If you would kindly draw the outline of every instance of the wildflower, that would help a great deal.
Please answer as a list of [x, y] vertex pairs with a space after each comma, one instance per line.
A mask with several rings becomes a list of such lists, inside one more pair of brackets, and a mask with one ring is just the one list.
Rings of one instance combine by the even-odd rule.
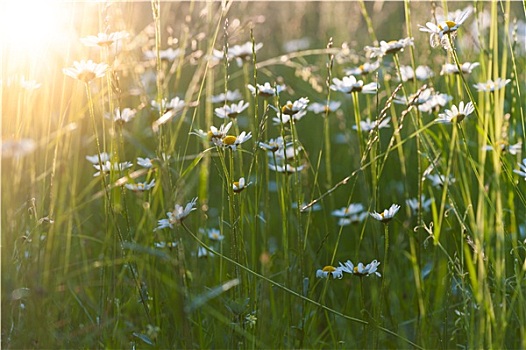
[[227, 136], [227, 132], [228, 132], [232, 125], [232, 122], [227, 123], [229, 124], [225, 124], [221, 125], [219, 129], [212, 125], [209, 130], [210, 131], [206, 132], [202, 130], [195, 130], [195, 131], [191, 133], [196, 135], [203, 139], [207, 139], [209, 140], [216, 145], [221, 142], [221, 140]]
[[172, 242], [168, 242], [162, 241], [160, 242], [154, 242], [154, 247], [159, 248], [163, 248], [167, 247], [170, 248], [174, 248], [177, 246], [178, 242], [174, 241]]
[[[212, 228], [207, 230], [206, 229], [206, 233], [209, 238], [210, 239], [214, 241], [221, 241], [225, 238], [224, 237], [218, 229]], [[204, 233], [204, 230], [201, 230], [202, 233]]]
[[138, 165], [144, 168], [151, 168], [153, 167], [153, 163], [152, 159], [148, 158], [145, 158], [137, 157], [137, 165]]
[[137, 192], [142, 191], [146, 191], [152, 189], [155, 185], [155, 179], [154, 179], [149, 183], [145, 182], [141, 183], [129, 184], [125, 184], [125, 187], [130, 190]]
[[522, 164], [520, 163], [518, 163], [519, 167], [519, 169], [514, 169], [513, 172], [514, 172], [520, 176], [525, 178], [526, 181], [526, 158], [522, 160]]
[[437, 187], [442, 187], [446, 182], [446, 181], [450, 184], [451, 184], [457, 181], [456, 180], [450, 173], [448, 177], [440, 174], [435, 174], [431, 175], [431, 174], [426, 176], [426, 178], [432, 182], [432, 186]]
[[179, 204], [175, 204], [175, 207], [173, 211], [167, 213], [167, 219], [158, 220], [158, 226], [154, 231], [168, 227], [173, 228], [173, 225], [177, 223], [181, 223], [192, 211], [196, 210], [195, 206], [197, 201], [197, 197], [193, 198], [184, 208]]
[[507, 85], [511, 80], [512, 79], [508, 79], [504, 80], [498, 77], [495, 81], [489, 80], [485, 83], [479, 83], [472, 85], [478, 90], [476, 91], [488, 92], [492, 92], [500, 89]]
[[283, 106], [282, 105], [281, 111], [283, 114], [291, 116], [297, 114], [297, 113], [305, 111], [308, 105], [310, 99], [302, 97], [302, 98], [293, 102], [289, 101]]
[[[521, 151], [522, 147], [522, 143], [520, 140], [517, 144], [509, 145], [507, 141], [502, 140], [496, 142], [495, 145], [501, 152], [508, 152], [512, 155], [516, 155]], [[487, 145], [482, 147], [483, 150], [488, 151], [494, 150], [494, 147], [490, 145]]]
[[380, 61], [375, 61], [377, 62], [371, 63], [367, 62], [357, 67], [345, 70], [345, 74], [348, 76], [349, 75], [366, 75], [375, 71], [380, 67]]
[[186, 104], [184, 100], [178, 97], [173, 97], [169, 102], [165, 99], [162, 99], [160, 105], [154, 100], [151, 101], [151, 104], [154, 109], [162, 111], [163, 113], [169, 111], [179, 112], [180, 111], [186, 106]]
[[197, 257], [200, 258], [205, 258], [209, 256], [209, 255], [211, 256], [215, 255], [213, 253], [209, 253], [209, 251], [203, 247], [199, 247], [197, 253]]
[[341, 271], [346, 273], [353, 274], [359, 277], [369, 276], [373, 274], [381, 278], [381, 274], [376, 270], [381, 263], [376, 260], [374, 260], [370, 263], [365, 266], [360, 262], [356, 267], [349, 259], [343, 264], [339, 263]]
[[295, 121], [296, 122], [300, 120], [307, 114], [307, 110], [302, 110], [292, 115], [286, 114], [284, 114], [284, 113], [273, 118], [274, 125], [287, 124], [291, 122], [291, 121]]
[[410, 66], [401, 66], [400, 69], [400, 75], [403, 82], [414, 79], [415, 78], [421, 81], [425, 81], [434, 76], [434, 74], [430, 67], [421, 65], [419, 65], [415, 70]]
[[266, 82], [262, 85], [258, 84], [257, 83], [255, 88], [252, 84], [247, 84], [247, 87], [255, 97], [256, 93], [260, 96], [266, 97], [270, 97], [275, 96], [277, 91], [277, 94], [281, 93], [287, 87], [284, 85], [277, 85], [274, 87], [271, 86], [269, 82]]
[[268, 143], [259, 142], [259, 147], [263, 149], [273, 153], [278, 151], [279, 150], [284, 148], [284, 141], [282, 137], [281, 136], [277, 138], [268, 140]]
[[282, 45], [283, 50], [288, 53], [293, 52], [304, 50], [309, 48], [310, 44], [310, 40], [307, 36], [302, 38], [290, 40], [286, 42]]
[[402, 51], [409, 46], [413, 46], [414, 39], [408, 37], [402, 39], [390, 41], [389, 42], [383, 41], [380, 42], [380, 46], [378, 47], [365, 46], [364, 49], [367, 53], [369, 57], [373, 58], [376, 57], [380, 57], [380, 58], [389, 54], [394, 54]]
[[359, 213], [350, 215], [346, 217], [343, 217], [339, 218], [338, 222], [338, 226], [347, 226], [353, 224], [360, 223], [364, 221], [368, 214], [366, 211]]
[[16, 140], [1, 140], [1, 158], [17, 158], [22, 157], [31, 153], [35, 150], [37, 146], [35, 141], [31, 139], [27, 138]]
[[[132, 120], [136, 113], [135, 109], [126, 108], [121, 111], [119, 108], [115, 108], [113, 119], [114, 122], [121, 123], [123, 124], [128, 122]], [[111, 118], [109, 114], [106, 114], [106, 118]]]
[[[390, 117], [386, 117], [385, 119], [372, 121], [368, 118], [364, 121], [360, 121], [360, 129], [363, 131], [367, 132], [374, 129], [379, 128], [377, 129], [385, 128], [389, 128]], [[353, 125], [352, 129], [357, 130], [357, 126]]]
[[342, 279], [343, 277], [342, 269], [339, 267], [334, 267], [329, 265], [317, 270], [316, 275], [317, 278], [334, 278]]
[[34, 90], [35, 90], [41, 87], [42, 84], [34, 80], [26, 80], [25, 77], [22, 76], [20, 80], [20, 86], [24, 89], [29, 91]]
[[431, 112], [438, 111], [442, 107], [444, 107], [448, 102], [452, 100], [452, 96], [448, 95], [444, 93], [433, 92], [425, 102], [418, 105], [418, 109], [422, 112], [433, 113]]
[[[85, 157], [90, 163], [94, 164], [98, 164], [99, 162], [99, 155], [96, 155], [90, 156], [89, 155]], [[104, 163], [110, 160], [110, 156], [108, 153], [104, 152], [103, 151], [100, 155], [100, 161]]]
[[257, 318], [252, 312], [251, 314], [247, 314], [245, 317], [245, 324], [249, 326], [249, 328], [253, 328], [256, 324], [257, 320]]
[[233, 101], [241, 99], [241, 95], [240, 91], [237, 89], [233, 91], [228, 90], [226, 93], [222, 93], [218, 95], [212, 96], [209, 98], [210, 102], [215, 103], [223, 103], [227, 101]]
[[101, 172], [105, 174], [110, 172], [111, 171], [122, 171], [131, 167], [132, 167], [132, 163], [128, 161], [119, 163], [112, 163], [109, 161], [105, 161], [102, 165], [98, 164], [93, 164], [93, 167], [98, 170], [93, 176], [95, 177], [101, 175]]
[[346, 93], [358, 92], [369, 93], [375, 93], [378, 89], [378, 84], [374, 82], [364, 85], [364, 82], [361, 80], [357, 80], [354, 76], [346, 76], [341, 80], [337, 78], [333, 78], [333, 84], [330, 85], [330, 89], [334, 91], [338, 91]]
[[330, 101], [327, 105], [327, 102], [323, 103], [313, 103], [308, 106], [307, 110], [311, 111], [317, 114], [321, 114], [325, 115], [328, 112], [334, 112], [340, 108], [341, 104], [341, 102], [337, 101]]
[[95, 78], [99, 78], [104, 76], [109, 67], [106, 63], [95, 63], [91, 60], [87, 61], [83, 60], [79, 62], [75, 61], [73, 64], [74, 67], [70, 68], [64, 68], [63, 73], [73, 78], [81, 81], [85, 83], [89, 83], [95, 79]]
[[254, 44], [251, 42], [247, 42], [242, 45], [234, 45], [228, 49], [228, 59], [236, 59], [239, 66], [241, 66], [243, 61], [249, 61], [252, 57], [253, 51], [256, 52], [263, 46], [263, 43]]
[[383, 223], [386, 223], [390, 221], [396, 214], [399, 210], [400, 206], [396, 204], [394, 204], [388, 209], [386, 209], [381, 213], [374, 212], [369, 214], [373, 217], [373, 218]]
[[330, 214], [337, 217], [349, 217], [349, 216], [357, 214], [365, 210], [363, 204], [359, 203], [352, 203], [348, 206], [340, 209], [334, 210]]
[[114, 32], [109, 34], [105, 33], [100, 33], [96, 36], [92, 35], [79, 39], [83, 44], [87, 46], [95, 46], [106, 47], [110, 46], [117, 41], [128, 37], [130, 34], [124, 31]]
[[462, 100], [457, 108], [454, 104], [451, 108], [451, 110], [445, 109], [445, 113], [441, 113], [436, 120], [437, 123], [454, 123], [452, 122], [460, 123], [464, 118], [468, 116], [474, 111], [474, 107], [471, 101], [464, 106], [464, 102]]
[[233, 182], [233, 190], [235, 193], [239, 193], [242, 191], [251, 184], [251, 182], [247, 183], [245, 181], [244, 177], [242, 177], [238, 180], [240, 181]]
[[[455, 64], [451, 64], [447, 63], [443, 65], [441, 70], [440, 75], [453, 74], [459, 74], [459, 70], [457, 65]], [[480, 65], [480, 63], [476, 62], [472, 63], [468, 62], [466, 62], [461, 65], [460, 66], [461, 72], [465, 74], [469, 74], [472, 73], [472, 70]]]
[[464, 23], [471, 13], [471, 8], [469, 8], [457, 14], [454, 20], [446, 20], [441, 22], [437, 25], [431, 22], [427, 22], [425, 27], [420, 25], [419, 26], [419, 31], [430, 33], [430, 44], [433, 48], [439, 46], [440, 44], [445, 48], [449, 48], [449, 43], [447, 37], [443, 37], [445, 33], [453, 37], [458, 28]]
[[[406, 204], [409, 206], [413, 213], [417, 213], [419, 203], [418, 198], [411, 198], [406, 200]], [[421, 195], [421, 201], [422, 209], [425, 211], [429, 211], [430, 207], [432, 203], [432, 198], [426, 199], [425, 195]]]
[[306, 166], [302, 165], [295, 167], [289, 164], [287, 164], [284, 166], [272, 164], [269, 164], [269, 168], [274, 171], [281, 173], [286, 173], [290, 174], [302, 171], [305, 167]]
[[274, 152], [276, 159], [282, 160], [287, 159], [294, 159], [303, 150], [302, 146], [299, 145], [295, 146], [292, 142], [288, 142], [284, 147], [282, 147], [275, 152]]
[[231, 118], [233, 119], [237, 117], [243, 111], [248, 108], [249, 104], [248, 101], [246, 104], [242, 99], [239, 103], [230, 105], [230, 106], [226, 105], [222, 107], [216, 108], [215, 111], [216, 116], [223, 119], [227, 118]]
[[[177, 58], [183, 54], [183, 52], [179, 49], [167, 48], [169, 49], [163, 50], [159, 50], [159, 57], [161, 60], [168, 61], [173, 61]], [[157, 57], [157, 52], [155, 51], [149, 50], [144, 52], [144, 57], [148, 60], [155, 60]]]

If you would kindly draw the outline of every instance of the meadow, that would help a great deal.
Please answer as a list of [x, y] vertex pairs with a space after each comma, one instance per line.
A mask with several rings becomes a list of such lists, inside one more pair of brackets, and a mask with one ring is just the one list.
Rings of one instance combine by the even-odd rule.
[[399, 1], [281, 2], [205, 1], [151, 2], [29, 2], [2, 4], [1, 150], [1, 346], [6, 349], [32, 348], [229, 349], [319, 348], [526, 349], [526, 159], [524, 141], [526, 130], [526, 2]]

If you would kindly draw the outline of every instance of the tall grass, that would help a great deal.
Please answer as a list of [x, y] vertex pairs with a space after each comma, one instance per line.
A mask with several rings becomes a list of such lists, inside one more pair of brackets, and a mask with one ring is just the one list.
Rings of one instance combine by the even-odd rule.
[[[29, 57], [15, 56], [13, 47], [2, 50], [2, 347], [9, 348], [526, 348], [526, 204], [523, 159], [525, 124], [525, 6], [514, 2], [419, 2], [273, 3], [203, 2], [173, 3], [153, 0], [149, 3], [74, 4], [70, 24], [80, 37], [125, 31], [129, 34], [110, 46], [86, 47], [76, 39], [41, 71]], [[380, 87], [370, 95], [358, 90], [346, 95], [335, 87], [348, 69], [376, 61], [363, 48], [407, 37], [414, 38], [414, 45], [381, 56], [378, 69], [355, 77]], [[430, 46], [429, 35], [417, 27], [475, 5], [466, 22], [442, 38], [451, 49]], [[75, 80], [61, 71], [84, 58], [109, 65], [102, 78]], [[473, 112], [458, 123], [442, 124], [436, 120], [461, 102], [474, 104]], [[115, 162], [132, 162], [132, 168], [114, 167], [98, 175], [86, 156], [94, 156], [93, 164], [104, 164], [103, 151]], [[428, 110], [418, 104], [430, 88], [451, 97]], [[499, 78], [511, 80], [507, 85], [490, 92], [476, 91], [474, 84]], [[480, 63], [471, 73], [439, 74], [445, 62], [460, 70], [465, 62]], [[429, 66], [434, 76], [405, 79], [408, 65], [414, 72], [420, 64]], [[302, 113], [301, 97], [326, 107], [319, 114], [309, 109], [301, 119], [293, 120]], [[221, 120], [217, 115], [242, 100], [250, 106]], [[285, 53], [281, 43], [304, 36], [310, 41]], [[115, 110], [135, 109], [132, 121], [114, 120]], [[284, 148], [268, 152], [261, 144], [282, 137]], [[373, 218], [395, 203], [402, 207], [393, 217]], [[237, 90], [241, 93], [231, 101], [211, 98]], [[378, 274], [360, 268], [378, 260]], [[211, 134], [231, 122], [228, 136]], [[138, 165], [137, 157], [151, 159], [151, 168]], [[31, 88], [25, 80], [37, 77], [41, 87]], [[341, 266], [350, 260], [355, 268], [342, 273]], [[133, 190], [130, 185], [146, 186], [155, 180], [149, 190]], [[259, 85], [269, 81], [271, 89], [265, 93]], [[306, 7], [302, 20], [292, 15]], [[342, 102], [336, 110], [329, 109], [332, 101]], [[244, 131], [247, 140], [232, 141]], [[166, 105], [178, 96], [180, 105]], [[343, 12], [354, 20], [343, 22]], [[248, 186], [239, 189], [241, 177]], [[253, 95], [246, 85], [257, 87]]]

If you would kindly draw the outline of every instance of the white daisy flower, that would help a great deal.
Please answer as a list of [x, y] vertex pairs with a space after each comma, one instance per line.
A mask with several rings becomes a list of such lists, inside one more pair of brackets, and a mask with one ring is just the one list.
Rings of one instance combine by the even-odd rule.
[[293, 102], [289, 101], [284, 105], [282, 106], [281, 111], [284, 115], [288, 115], [291, 116], [304, 111], [306, 110], [308, 106], [309, 100], [308, 98], [303, 97]]
[[238, 65], [242, 65], [242, 62], [251, 60], [253, 53], [253, 51], [256, 52], [263, 46], [263, 43], [259, 43], [254, 45], [252, 42], [246, 42], [245, 44], [239, 45], [235, 45], [228, 48], [228, 59], [236, 59], [238, 64]]
[[84, 45], [92, 47], [95, 46], [105, 47], [110, 46], [117, 41], [128, 37], [130, 34], [124, 31], [116, 32], [106, 34], [108, 33], [100, 33], [96, 36], [93, 35], [82, 38], [79, 39]]
[[[159, 50], [159, 58], [164, 61], [173, 61], [184, 53], [181, 49], [177, 49], [169, 48], [165, 50]], [[152, 50], [144, 51], [144, 55], [145, 59], [150, 60], [155, 60], [157, 57], [157, 52]]]
[[[509, 145], [507, 141], [501, 140], [502, 141], [497, 141], [496, 144], [497, 148], [502, 152], [508, 152], [512, 155], [517, 155], [522, 149], [522, 143], [520, 140], [517, 144]], [[489, 145], [487, 145], [482, 147], [482, 149], [486, 151], [490, 151], [494, 150], [493, 146]]]
[[276, 85], [276, 87], [271, 86], [269, 82], [265, 82], [263, 85], [257, 84], [256, 83], [256, 87], [250, 84], [247, 85], [247, 87], [254, 96], [256, 95], [256, 91], [259, 96], [267, 97], [271, 97], [276, 95], [276, 91], [279, 95], [284, 89], [285, 91], [286, 86], [284, 85]]
[[351, 203], [350, 205], [346, 207], [342, 207], [341, 209], [333, 210], [330, 214], [336, 217], [347, 217], [363, 212], [365, 208], [364, 208], [363, 204], [359, 203]]
[[[457, 65], [455, 64], [454, 64], [447, 63], [443, 65], [441, 70], [440, 75], [453, 74], [459, 74], [459, 70]], [[476, 62], [472, 63], [468, 62], [464, 62], [460, 67], [463, 74], [468, 74], [472, 73], [472, 70], [480, 65], [480, 63]]]
[[235, 193], [239, 193], [252, 184], [251, 182], [247, 183], [245, 181], [244, 177], [242, 177], [237, 181], [233, 182], [233, 190]]
[[307, 114], [307, 110], [302, 110], [292, 115], [286, 114], [284, 113], [275, 117], [273, 117], [273, 123], [274, 125], [278, 125], [282, 124], [284, 125], [289, 123], [292, 121], [296, 122], [300, 120]]
[[402, 51], [409, 46], [413, 46], [414, 39], [409, 37], [401, 39], [390, 41], [389, 42], [383, 41], [380, 42], [380, 46], [378, 47], [365, 46], [364, 49], [367, 53], [368, 57], [374, 58], [375, 57], [382, 57], [389, 54], [394, 54]]
[[112, 118], [114, 122], [123, 124], [128, 122], [132, 120], [135, 116], [137, 110], [129, 108], [125, 108], [121, 111], [119, 108], [115, 108], [114, 114], [112, 117], [110, 114], [106, 114], [105, 117], [110, 119]]
[[479, 83], [472, 85], [478, 90], [476, 91], [488, 92], [492, 92], [500, 89], [507, 85], [511, 80], [512, 79], [508, 79], [504, 80], [498, 77], [495, 81], [489, 80], [485, 83]]
[[[368, 132], [376, 128], [380, 129], [383, 128], [388, 128], [390, 127], [389, 123], [391, 118], [387, 117], [380, 121], [379, 120], [371, 121], [369, 117], [364, 121], [360, 121], [360, 127], [362, 131], [367, 132]], [[357, 131], [357, 126], [353, 124], [352, 128]]]
[[125, 184], [125, 187], [130, 190], [137, 192], [142, 191], [146, 191], [152, 189], [155, 185], [155, 179], [154, 179], [149, 183], [145, 182], [132, 184]]
[[183, 207], [179, 204], [175, 204], [175, 207], [173, 211], [167, 213], [168, 218], [164, 219], [158, 220], [158, 226], [154, 231], [168, 227], [173, 229], [173, 225], [177, 223], [181, 223], [192, 211], [196, 210], [195, 206], [198, 198], [196, 197], [193, 199]]
[[231, 105], [227, 105], [217, 108], [215, 108], [215, 115], [220, 118], [224, 119], [229, 118], [233, 119], [235, 118], [242, 112], [249, 107], [249, 103], [248, 102], [246, 103], [242, 100], [237, 103], [238, 104], [235, 103]]
[[173, 98], [168, 102], [166, 99], [162, 99], [160, 107], [157, 101], [153, 100], [152, 99], [151, 104], [154, 109], [164, 111], [162, 112], [172, 111], [176, 113], [182, 110], [183, 110], [186, 105], [185, 101], [177, 96]]
[[306, 166], [302, 165], [295, 167], [289, 164], [284, 165], [286, 166], [271, 164], [270, 162], [269, 166], [269, 169], [280, 173], [285, 173], [290, 174], [302, 171], [305, 167]]
[[161, 249], [166, 247], [170, 248], [174, 248], [177, 246], [178, 242], [174, 241], [170, 242], [161, 241], [159, 242], [154, 242], [154, 247], [158, 248], [162, 248]]
[[229, 102], [241, 99], [242, 97], [241, 92], [237, 89], [233, 91], [228, 90], [226, 93], [220, 93], [222, 94], [212, 96], [209, 98], [210, 102], [215, 103], [223, 103], [228, 101]]
[[144, 168], [151, 168], [153, 167], [153, 163], [152, 159], [148, 158], [145, 158], [137, 157], [137, 165], [138, 165]]
[[390, 221], [396, 214], [399, 210], [400, 206], [396, 204], [393, 204], [389, 209], [385, 209], [383, 212], [379, 213], [376, 212], [370, 213], [371, 217], [381, 222], [386, 223]]
[[363, 222], [368, 215], [368, 213], [364, 211], [364, 212], [359, 213], [347, 216], [348, 217], [340, 217], [338, 221], [338, 226], [346, 226]]
[[26, 80], [24, 76], [23, 75], [20, 79], [20, 86], [24, 89], [30, 91], [35, 90], [41, 87], [42, 84], [37, 82], [36, 80]]
[[441, 113], [435, 121], [438, 123], [452, 123], [456, 122], [457, 123], [461, 122], [464, 118], [468, 116], [474, 111], [474, 107], [471, 101], [464, 105], [464, 101], [460, 101], [458, 108], [454, 104], [451, 108], [451, 110], [445, 109], [445, 113]]
[[364, 264], [360, 262], [355, 266], [349, 259], [344, 263], [339, 263], [341, 271], [347, 273], [355, 275], [359, 277], [369, 276], [373, 274], [381, 278], [381, 274], [376, 270], [380, 264], [377, 260], [374, 260], [370, 263], [364, 266]]
[[419, 65], [415, 70], [410, 66], [400, 66], [400, 74], [403, 82], [414, 79], [416, 77], [417, 80], [424, 81], [434, 76], [434, 72], [432, 71], [430, 67], [421, 65]]
[[132, 163], [128, 161], [119, 163], [112, 163], [109, 161], [105, 161], [102, 165], [98, 164], [93, 164], [93, 167], [98, 170], [93, 176], [96, 177], [100, 175], [101, 175], [101, 171], [105, 174], [109, 173], [111, 171], [122, 171], [131, 167], [132, 167]]
[[327, 102], [323, 103], [313, 103], [308, 106], [307, 110], [310, 111], [314, 112], [316, 114], [320, 114], [324, 115], [328, 112], [334, 112], [340, 108], [341, 104], [341, 102], [337, 101], [330, 101], [327, 105]]
[[341, 80], [337, 78], [333, 78], [333, 84], [330, 85], [330, 89], [334, 91], [338, 91], [346, 93], [358, 92], [367, 93], [376, 93], [378, 89], [378, 84], [375, 82], [364, 85], [364, 82], [361, 80], [357, 80], [354, 76], [346, 76]]
[[454, 20], [446, 20], [441, 22], [437, 25], [431, 22], [427, 22], [425, 27], [420, 25], [419, 26], [419, 31], [430, 33], [430, 46], [435, 47], [441, 45], [445, 48], [449, 48], [449, 40], [445, 34], [451, 35], [455, 33], [460, 26], [464, 23], [471, 13], [471, 7], [457, 14]]
[[263, 149], [273, 153], [276, 152], [285, 147], [285, 144], [283, 139], [280, 135], [279, 137], [275, 139], [271, 139], [266, 143], [260, 142], [258, 143], [259, 147]]
[[[411, 198], [406, 200], [406, 203], [410, 208], [413, 213], [416, 213], [418, 210], [418, 198]], [[425, 211], [429, 211], [431, 205], [433, 201], [432, 198], [426, 199], [425, 195], [422, 195], [421, 198], [422, 205], [422, 209]]]
[[[99, 156], [97, 155], [89, 156], [89, 155], [85, 157], [90, 163], [95, 164], [99, 164]], [[103, 151], [100, 155], [100, 161], [104, 163], [110, 160], [110, 156], [108, 153], [104, 152]]]
[[366, 75], [375, 71], [380, 67], [380, 61], [376, 61], [372, 63], [367, 62], [357, 67], [345, 70], [345, 74], [348, 76], [349, 75]]
[[208, 237], [210, 239], [214, 241], [221, 241], [224, 239], [224, 235], [221, 234], [220, 230], [214, 228], [210, 228], [205, 231], [204, 229], [200, 229], [201, 232], [206, 234]]
[[513, 172], [514, 172], [520, 176], [525, 178], [526, 181], [526, 158], [522, 160], [522, 163], [518, 163], [519, 167], [519, 169], [514, 169]]
[[72, 68], [64, 68], [63, 73], [73, 78], [81, 81], [85, 83], [89, 83], [95, 79], [98, 78], [104, 77], [109, 67], [106, 63], [95, 63], [91, 60], [86, 61], [84, 60], [79, 61], [81, 62], [75, 61]]
[[337, 279], [342, 279], [343, 277], [342, 269], [338, 267], [328, 266], [326, 266], [321, 269], [318, 269], [316, 273], [316, 277], [319, 278], [325, 278], [327, 279], [332, 277], [334, 279], [339, 278]]
[[237, 136], [228, 135], [222, 138], [223, 139], [212, 138], [212, 142], [217, 146], [228, 148], [230, 148], [234, 151], [236, 151], [238, 146], [243, 143], [250, 139], [252, 136], [250, 131], [247, 135], [245, 131], [244, 130], [240, 135], [236, 137]]
[[432, 113], [439, 110], [443, 107], [450, 101], [452, 100], [452, 96], [442, 93], [434, 92], [436, 93], [431, 94], [429, 98], [423, 103], [418, 105], [418, 108], [421, 112]]

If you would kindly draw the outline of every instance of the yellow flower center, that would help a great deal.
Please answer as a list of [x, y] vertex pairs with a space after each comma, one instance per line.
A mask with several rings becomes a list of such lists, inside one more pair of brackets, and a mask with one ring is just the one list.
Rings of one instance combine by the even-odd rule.
[[224, 137], [222, 141], [223, 141], [224, 144], [229, 145], [233, 145], [235, 142], [237, 138], [236, 137], [231, 135], [228, 135]]
[[282, 112], [283, 114], [292, 115], [296, 113], [292, 110], [293, 105], [292, 104], [292, 103], [288, 103], [282, 107]]
[[86, 83], [87, 83], [94, 79], [97, 76], [91, 71], [81, 71], [77, 76], [78, 79]]
[[323, 267], [322, 271], [326, 272], [331, 273], [337, 270], [336, 269], [336, 268], [332, 266], [326, 266], [324, 267]]

